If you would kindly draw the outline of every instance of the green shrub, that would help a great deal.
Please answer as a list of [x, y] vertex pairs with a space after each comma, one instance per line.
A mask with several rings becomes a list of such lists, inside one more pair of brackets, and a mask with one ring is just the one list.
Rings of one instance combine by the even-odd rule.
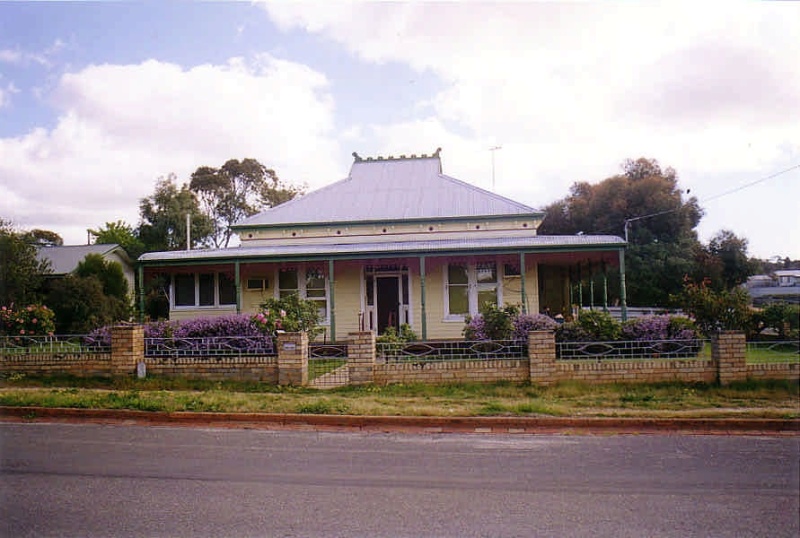
[[622, 328], [621, 324], [612, 317], [609, 313], [598, 310], [581, 312], [576, 322], [580, 328], [587, 332], [591, 337], [591, 339], [600, 341], [607, 340], [616, 340], [620, 337]]
[[507, 340], [511, 339], [515, 328], [514, 321], [519, 315], [520, 311], [519, 307], [512, 305], [506, 305], [501, 308], [492, 303], [486, 303], [480, 307], [480, 313], [474, 317], [468, 316], [465, 318], [466, 325], [463, 331], [466, 340]]
[[736, 288], [729, 290], [715, 291], [710, 284], [710, 280], [706, 279], [699, 284], [695, 284], [691, 279], [685, 279], [683, 293], [677, 299], [684, 311], [693, 317], [698, 327], [703, 334], [708, 335], [721, 330], [729, 330], [748, 331], [752, 329], [754, 319], [749, 306], [749, 296], [743, 288]]

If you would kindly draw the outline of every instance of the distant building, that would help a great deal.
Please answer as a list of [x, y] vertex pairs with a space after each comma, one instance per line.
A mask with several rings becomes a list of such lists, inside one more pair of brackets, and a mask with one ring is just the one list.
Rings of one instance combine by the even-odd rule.
[[47, 276], [62, 278], [67, 275], [73, 273], [88, 254], [100, 254], [105, 260], [116, 262], [121, 265], [124, 277], [128, 283], [129, 292], [133, 295], [135, 288], [135, 273], [132, 260], [128, 256], [125, 250], [119, 244], [94, 244], [92, 245], [60, 246], [43, 246], [37, 248], [37, 259], [41, 261], [49, 261], [52, 272]]
[[752, 299], [754, 305], [761, 306], [779, 302], [800, 304], [800, 270], [779, 270], [769, 275], [755, 275], [750, 277], [746, 284], [746, 288]]

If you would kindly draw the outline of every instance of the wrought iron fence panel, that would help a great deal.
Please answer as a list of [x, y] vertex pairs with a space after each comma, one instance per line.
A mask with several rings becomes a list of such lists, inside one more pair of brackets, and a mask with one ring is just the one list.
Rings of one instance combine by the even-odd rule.
[[397, 362], [409, 360], [420, 361], [477, 360], [484, 360], [526, 357], [527, 351], [527, 343], [511, 340], [479, 341], [455, 341], [443, 340], [441, 341], [425, 341], [398, 343], [377, 343], [377, 361], [382, 362]]
[[749, 341], [746, 345], [748, 362], [795, 362], [800, 360], [800, 341], [796, 340], [784, 340], [780, 341]]
[[4, 355], [23, 354], [94, 354], [110, 352], [110, 344], [102, 339], [91, 335], [49, 335], [43, 336], [21, 335], [0, 337], [0, 350]]
[[310, 358], [347, 358], [348, 352], [348, 348], [346, 344], [313, 344], [309, 344], [309, 354]]
[[145, 338], [145, 356], [155, 358], [182, 357], [218, 357], [241, 356], [272, 356], [277, 354], [272, 337], [265, 335], [257, 336], [227, 336], [176, 338]]
[[640, 359], [682, 359], [699, 357], [704, 351], [708, 343], [704, 340], [694, 339], [690, 340], [659, 340], [637, 341], [600, 341], [578, 342], [557, 342], [556, 347], [556, 359], [561, 360], [599, 360]]

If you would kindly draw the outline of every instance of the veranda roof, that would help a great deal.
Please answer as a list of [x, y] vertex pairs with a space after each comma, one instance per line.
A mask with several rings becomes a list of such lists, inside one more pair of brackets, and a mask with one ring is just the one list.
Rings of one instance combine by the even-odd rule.
[[380, 256], [384, 257], [401, 255], [410, 256], [458, 254], [493, 254], [527, 252], [572, 252], [606, 250], [622, 250], [626, 244], [621, 237], [604, 235], [583, 235], [579, 236], [537, 236], [428, 240], [393, 242], [371, 242], [340, 244], [304, 244], [282, 245], [182, 251], [154, 252], [142, 255], [138, 260], [146, 265], [178, 265], [191, 262], [272, 261], [291, 259], [354, 259]]

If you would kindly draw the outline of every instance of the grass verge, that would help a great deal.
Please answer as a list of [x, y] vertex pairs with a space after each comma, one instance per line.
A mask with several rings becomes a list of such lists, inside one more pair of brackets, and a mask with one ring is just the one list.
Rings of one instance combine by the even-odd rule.
[[11, 375], [0, 380], [0, 405], [140, 410], [173, 412], [180, 411], [338, 414], [393, 416], [515, 416], [648, 417], [666, 418], [683, 417], [735, 417], [800, 418], [800, 389], [797, 382], [777, 381], [748, 381], [720, 387], [714, 385], [680, 383], [591, 385], [575, 382], [567, 382], [548, 387], [511, 383], [438, 385], [404, 384], [381, 386], [346, 387], [323, 391], [305, 388], [283, 387], [254, 382], [214, 381], [150, 377], [142, 380], [131, 378], [121, 379], [57, 377], [35, 377]]

